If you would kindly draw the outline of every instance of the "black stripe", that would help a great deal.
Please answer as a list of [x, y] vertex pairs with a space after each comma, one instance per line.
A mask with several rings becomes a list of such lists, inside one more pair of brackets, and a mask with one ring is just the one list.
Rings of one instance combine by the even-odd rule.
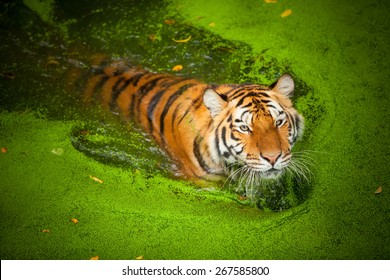
[[[238, 107], [243, 104], [244, 100], [249, 97], [253, 97], [256, 96], [253, 92], [249, 92], [249, 93], [242, 97], [237, 104], [236, 107]], [[243, 106], [246, 107], [248, 106]]]
[[231, 139], [236, 140], [234, 141], [238, 141], [241, 139], [234, 137], [233, 133], [233, 129], [231, 132]]
[[251, 111], [249, 110], [245, 110], [245, 112], [244, 110], [240, 116], [241, 120], [243, 119], [244, 114], [248, 113]]
[[270, 98], [270, 97], [267, 93], [263, 92], [256, 92], [256, 94], [264, 97]]
[[174, 127], [175, 129], [174, 122], [176, 118], [178, 113], [182, 106], [182, 103], [179, 103], [176, 107], [172, 115], [171, 122], [171, 126], [174, 130]]
[[200, 101], [204, 100], [203, 99], [203, 95], [202, 95], [197, 98], [198, 99], [193, 100], [186, 110], [182, 117], [180, 119], [178, 123], [178, 125], [180, 124], [189, 112], [191, 109], [196, 110], [204, 103]]
[[241, 147], [243, 148], [239, 151], [236, 151], [237, 156], [238, 155], [241, 154], [244, 150], [244, 146]]
[[[241, 88], [243, 86], [241, 85], [226, 85], [232, 88], [231, 89], [224, 93], [222, 94], [226, 96], [228, 102], [229, 99], [230, 101], [230, 97], [229, 97], [232, 93], [234, 96], [234, 94], [236, 90]], [[213, 89], [218, 93], [219, 91], [217, 86], [212, 86], [212, 90]]]
[[[238, 162], [239, 160], [236, 155], [233, 154], [232, 149], [233, 146], [229, 147], [227, 144], [226, 140], [226, 136], [227, 132], [226, 131], [226, 127], [223, 127], [222, 130], [222, 140], [224, 145], [228, 150], [231, 156], [233, 156]], [[237, 145], [239, 145], [238, 143]]]
[[238, 98], [242, 96], [247, 94], [248, 90], [247, 88], [243, 88], [235, 92], [233, 96], [229, 98], [231, 99], [229, 100], [233, 100]]
[[243, 108], [247, 108], [251, 106], [252, 106], [252, 104], [254, 103], [250, 102], [248, 104], [242, 107]]
[[221, 151], [219, 147], [220, 143], [219, 145], [219, 133], [220, 127], [222, 123], [220, 123], [215, 130], [215, 141], [214, 139], [215, 145], [218, 153], [219, 159], [221, 156]]
[[201, 96], [197, 98], [194, 102], [194, 109], [195, 111], [199, 109], [203, 104], [203, 95], [201, 95]]
[[[166, 116], [174, 101], [184, 92], [189, 88], [195, 85], [193, 84], [186, 84], [182, 86], [176, 91], [176, 92], [171, 95], [166, 103], [162, 112], [160, 116], [160, 132], [163, 136], [164, 134], [164, 130], [165, 126], [164, 124], [164, 120]], [[184, 81], [186, 80], [180, 80], [182, 81], [178, 81], [176, 84], [180, 82]]]
[[152, 90], [157, 86], [158, 82], [162, 80], [167, 78], [167, 76], [158, 76], [158, 77], [148, 81], [138, 89], [138, 93], [137, 97], [138, 97], [137, 107], [139, 107], [139, 105], [144, 97]]
[[224, 146], [230, 151], [230, 147], [227, 145], [226, 138], [226, 127], [223, 127], [221, 133], [222, 133], [221, 135]]
[[156, 107], [161, 98], [165, 92], [165, 89], [156, 93], [151, 100], [148, 106], [147, 111], [147, 116], [149, 124], [149, 130], [151, 134], [153, 131], [153, 114]]
[[115, 106], [115, 104], [119, 96], [119, 95], [122, 91], [122, 86], [121, 89], [118, 89], [119, 85], [126, 79], [124, 77], [120, 77], [115, 84], [112, 89], [112, 93], [110, 103], [109, 105], [111, 110], [114, 110]]
[[99, 82], [95, 84], [93, 91], [92, 98], [94, 100], [96, 99], [96, 95], [99, 93], [100, 93], [101, 88], [102, 88], [109, 78], [109, 76], [106, 76], [106, 75], [102, 77]]
[[161, 83], [161, 86], [167, 88], [168, 88], [179, 83], [180, 82], [187, 80], [188, 79], [174, 77], [170, 77], [172, 78], [166, 81]]
[[133, 94], [132, 96], [129, 110], [131, 115], [134, 116], [135, 102], [136, 98], [136, 94]]
[[118, 67], [120, 68], [116, 68], [113, 73], [112, 76], [117, 76], [121, 75], [125, 72], [129, 70], [128, 67]]
[[267, 107], [270, 107], [275, 109], [277, 108], [273, 105], [271, 105], [267, 104]]
[[[135, 112], [135, 110], [139, 111], [139, 107], [143, 98], [152, 90], [156, 87], [159, 81], [168, 77], [166, 76], [158, 76], [158, 77], [148, 81], [137, 90], [137, 94], [133, 94], [132, 101], [130, 107], [131, 112]], [[140, 122], [140, 115], [138, 115], [138, 118]], [[156, 75], [154, 74], [153, 74], [151, 75]], [[138, 100], [135, 99], [138, 98]]]
[[249, 86], [250, 87], [246, 86], [242, 86], [242, 85], [240, 86], [231, 93], [233, 95], [229, 96], [229, 99], [231, 100], [235, 99], [243, 95], [244, 94], [246, 94], [251, 87]]
[[[113, 109], [117, 100], [118, 99], [120, 94], [131, 84], [134, 86], [137, 86], [138, 82], [145, 74], [146, 73], [139, 73], [129, 78], [125, 80], [126, 79], [123, 77], [121, 77], [114, 86], [113, 89], [110, 105], [110, 108]], [[132, 100], [132, 101], [130, 105], [130, 112], [132, 113], [134, 109], [134, 103], [135, 97], [133, 93]], [[120, 84], [124, 79], [125, 81], [122, 85], [123, 86], [119, 87]]]
[[291, 122], [290, 122], [292, 125], [294, 130], [293, 143], [297, 140], [298, 136], [299, 125], [301, 125], [298, 117], [293, 116], [289, 116], [291, 117]]
[[193, 146], [193, 152], [201, 168], [208, 173], [212, 172], [211, 171], [210, 167], [205, 163], [204, 159], [201, 154], [200, 149], [200, 144], [203, 140], [203, 137], [199, 136], [197, 136], [194, 141]]
[[232, 121], [232, 115], [230, 114], [227, 120], [227, 122], [231, 123]]
[[230, 101], [229, 100], [227, 96], [228, 95], [223, 94], [219, 94], [220, 97], [226, 102]]

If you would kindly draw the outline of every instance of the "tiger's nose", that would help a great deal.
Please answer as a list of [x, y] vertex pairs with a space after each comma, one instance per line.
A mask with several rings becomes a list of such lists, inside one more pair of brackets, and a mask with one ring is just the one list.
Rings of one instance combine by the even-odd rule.
[[276, 152], [278, 153], [269, 154], [271, 153], [261, 154], [261, 157], [267, 161], [273, 166], [274, 166], [274, 165], [279, 158], [280, 158], [282, 154], [281, 152]]

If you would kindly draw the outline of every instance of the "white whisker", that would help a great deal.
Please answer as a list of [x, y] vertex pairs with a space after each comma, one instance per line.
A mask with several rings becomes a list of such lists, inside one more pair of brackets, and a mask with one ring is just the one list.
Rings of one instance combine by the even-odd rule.
[[264, 173], [250, 166], [237, 163], [230, 164], [224, 168], [228, 176], [223, 184], [224, 188], [226, 186], [238, 193], [244, 194], [247, 197], [254, 203], [258, 203], [261, 199], [268, 199], [268, 196], [282, 195], [283, 191], [279, 192], [279, 188], [285, 188], [284, 180], [288, 178], [286, 175], [299, 185], [303, 185], [309, 183], [313, 176], [311, 169], [315, 167], [316, 163], [312, 153], [308, 151], [293, 152], [291, 159], [286, 160], [286, 164], [279, 176], [271, 179], [265, 171]]

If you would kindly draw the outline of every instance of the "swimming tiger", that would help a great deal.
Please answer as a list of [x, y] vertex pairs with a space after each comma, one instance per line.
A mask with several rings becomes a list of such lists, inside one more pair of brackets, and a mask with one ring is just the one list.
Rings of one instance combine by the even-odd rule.
[[229, 176], [239, 168], [243, 172], [251, 172], [262, 178], [278, 178], [289, 165], [292, 157], [291, 148], [303, 132], [304, 119], [294, 108], [290, 99], [294, 90], [294, 81], [290, 75], [284, 74], [271, 87], [254, 84], [229, 84], [215, 85], [203, 83], [195, 79], [179, 77], [168, 74], [154, 73], [135, 67], [128, 67], [115, 63], [99, 70], [87, 83], [85, 91], [85, 101], [97, 100], [106, 109], [120, 114], [126, 119], [130, 118], [139, 123], [178, 164], [182, 175], [187, 178], [210, 180], [218, 179], [222, 176]]

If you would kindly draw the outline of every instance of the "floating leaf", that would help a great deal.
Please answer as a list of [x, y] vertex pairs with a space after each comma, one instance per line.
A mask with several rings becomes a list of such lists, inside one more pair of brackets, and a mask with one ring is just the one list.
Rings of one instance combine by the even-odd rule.
[[172, 38], [173, 41], [177, 43], [185, 43], [191, 40], [192, 36], [191, 34], [188, 38], [182, 39], [176, 39]]
[[11, 79], [11, 80], [15, 79], [15, 73], [13, 72], [1, 72], [1, 73], [0, 75], [5, 78], [7, 79]]
[[59, 64], [59, 62], [55, 60], [51, 59], [52, 60], [48, 60], [47, 65], [53, 65], [58, 66]]
[[277, 0], [264, 0], [265, 3], [277, 3]]
[[213, 28], [217, 25], [213, 22], [212, 22], [208, 24], [210, 25], [209, 26]]
[[49, 233], [51, 231], [48, 229], [44, 229], [40, 231], [44, 233]]
[[140, 175], [141, 173], [139, 169], [136, 169], [134, 172], [135, 175]]
[[58, 156], [62, 156], [64, 152], [64, 149], [60, 148], [53, 148], [51, 151], [52, 153]]
[[71, 220], [74, 224], [78, 224], [79, 223], [78, 219], [74, 218], [71, 219]]
[[286, 17], [291, 15], [292, 14], [292, 10], [290, 9], [288, 9], [284, 11], [281, 15], [281, 17]]
[[155, 34], [152, 34], [148, 35], [148, 37], [151, 41], [155, 41], [157, 39], [157, 35]]
[[383, 189], [382, 190], [382, 186], [379, 186], [374, 193], [374, 194], [378, 194], [382, 193]]
[[7, 153], [8, 151], [9, 150], [5, 147], [2, 147], [1, 149], [1, 153]]
[[173, 67], [172, 70], [173, 71], [180, 71], [184, 68], [183, 67], [182, 65], [177, 65]]
[[104, 182], [100, 179], [94, 176], [90, 176], [92, 175], [88, 176], [93, 180], [101, 184]]
[[143, 260], [144, 258], [145, 257], [141, 255], [139, 256], [138, 256], [134, 259], [139, 260]]
[[98, 260], [101, 258], [99, 256], [95, 256], [91, 258], [89, 259], [91, 260]]
[[168, 25], [172, 25], [176, 23], [177, 22], [173, 19], [168, 19], [164, 20], [164, 23]]

